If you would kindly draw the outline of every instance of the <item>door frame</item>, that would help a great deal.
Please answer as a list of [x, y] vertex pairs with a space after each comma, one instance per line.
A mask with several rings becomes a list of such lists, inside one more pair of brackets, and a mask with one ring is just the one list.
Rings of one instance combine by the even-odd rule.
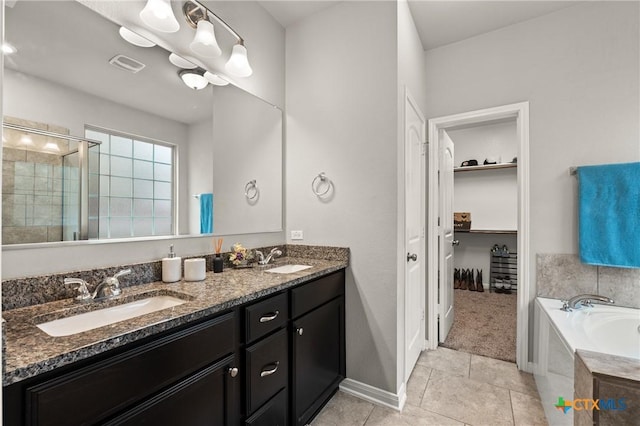
[[427, 258], [427, 308], [428, 315], [426, 345], [427, 349], [436, 349], [438, 345], [438, 305], [437, 301], [439, 258], [438, 240], [439, 232], [438, 220], [439, 202], [439, 186], [438, 181], [439, 165], [440, 131], [463, 125], [475, 124], [511, 118], [516, 118], [518, 145], [517, 169], [518, 203], [518, 253], [522, 253], [518, 260], [517, 277], [518, 281], [517, 304], [517, 321], [516, 362], [519, 369], [525, 371], [532, 371], [528, 361], [529, 337], [530, 263], [530, 221], [529, 212], [530, 206], [529, 175], [529, 102], [521, 102], [512, 104], [441, 117], [428, 120], [429, 162], [428, 179]]

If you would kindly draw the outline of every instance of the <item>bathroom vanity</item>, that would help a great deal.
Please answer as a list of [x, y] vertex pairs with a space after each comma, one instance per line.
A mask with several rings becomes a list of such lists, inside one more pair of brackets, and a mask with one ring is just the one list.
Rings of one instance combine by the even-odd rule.
[[257, 269], [226, 271], [222, 274], [208, 273], [205, 282], [168, 284], [152, 283], [131, 287], [124, 292], [141, 294], [163, 291], [189, 299], [183, 304], [124, 322], [69, 336], [51, 337], [35, 327], [34, 322], [45, 313], [60, 312], [74, 307], [70, 299], [4, 312], [7, 323], [7, 365], [4, 377], [4, 422], [13, 425], [107, 424], [112, 425], [169, 424], [192, 425], [306, 425], [337, 389], [345, 374], [344, 300], [345, 262], [304, 260], [312, 268], [291, 274], [273, 274]]

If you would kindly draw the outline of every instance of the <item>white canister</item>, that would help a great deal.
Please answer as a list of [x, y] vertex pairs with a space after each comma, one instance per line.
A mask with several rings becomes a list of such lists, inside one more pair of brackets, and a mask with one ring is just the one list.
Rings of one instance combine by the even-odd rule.
[[205, 279], [206, 273], [206, 263], [204, 258], [197, 258], [193, 259], [186, 259], [184, 262], [184, 277], [186, 281], [201, 281]]

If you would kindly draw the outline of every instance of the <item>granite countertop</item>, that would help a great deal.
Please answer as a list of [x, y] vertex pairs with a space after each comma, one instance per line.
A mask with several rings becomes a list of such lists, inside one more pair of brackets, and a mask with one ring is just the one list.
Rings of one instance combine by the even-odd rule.
[[[3, 386], [11, 384], [155, 334], [228, 309], [347, 267], [348, 261], [336, 261], [284, 257], [278, 259], [276, 266], [287, 264], [305, 264], [313, 268], [290, 274], [267, 273], [263, 268], [227, 269], [222, 273], [208, 272], [204, 281], [167, 283], [155, 282], [125, 288], [118, 299], [86, 305], [67, 299], [3, 312], [6, 347]], [[37, 328], [36, 324], [67, 316], [70, 310], [75, 313], [120, 304], [153, 295], [172, 295], [188, 300], [184, 304], [70, 336], [52, 337]]]

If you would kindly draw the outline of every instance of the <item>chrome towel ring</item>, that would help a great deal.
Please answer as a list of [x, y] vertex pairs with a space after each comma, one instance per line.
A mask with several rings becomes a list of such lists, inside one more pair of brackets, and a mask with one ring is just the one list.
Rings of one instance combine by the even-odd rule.
[[259, 191], [256, 180], [254, 179], [253, 179], [246, 184], [244, 193], [246, 198], [249, 200], [253, 200], [258, 196], [259, 192]]
[[[311, 187], [314, 194], [319, 197], [322, 197], [328, 194], [331, 189], [333, 185], [332, 181], [326, 176], [324, 172], [321, 172], [314, 178], [311, 184]], [[319, 191], [323, 185], [327, 188], [323, 191]]]

